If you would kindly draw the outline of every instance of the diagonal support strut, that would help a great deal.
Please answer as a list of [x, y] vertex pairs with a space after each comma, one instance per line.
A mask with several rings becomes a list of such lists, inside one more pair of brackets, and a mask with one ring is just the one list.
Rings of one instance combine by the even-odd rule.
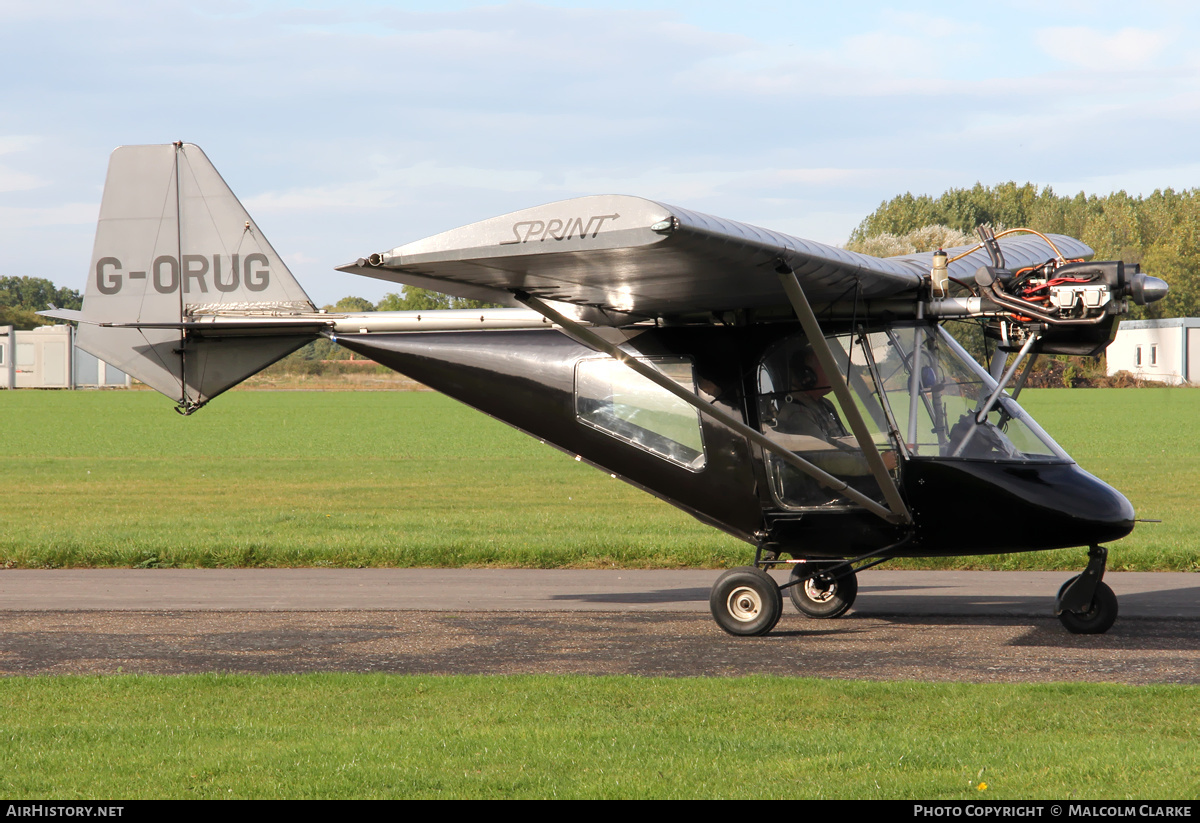
[[899, 522], [912, 523], [912, 518], [872, 438], [851, 391], [840, 371], [813, 311], [793, 270], [784, 262], [776, 271], [783, 287], [841, 406], [857, 442], [895, 520]]

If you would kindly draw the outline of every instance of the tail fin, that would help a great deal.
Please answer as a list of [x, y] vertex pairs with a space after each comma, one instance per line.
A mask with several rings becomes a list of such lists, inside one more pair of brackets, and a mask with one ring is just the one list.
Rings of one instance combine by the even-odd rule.
[[[189, 414], [213, 397], [313, 339], [321, 324], [313, 322], [316, 308], [203, 152], [195, 144], [173, 144], [116, 148], [111, 157], [82, 312], [70, 319], [81, 320], [77, 345], [176, 400], [181, 411]], [[201, 322], [205, 315], [242, 316], [241, 324], [219, 331]]]

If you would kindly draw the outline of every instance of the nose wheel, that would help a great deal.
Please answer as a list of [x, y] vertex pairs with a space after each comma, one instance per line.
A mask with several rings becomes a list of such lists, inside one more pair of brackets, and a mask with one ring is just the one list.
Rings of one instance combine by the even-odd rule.
[[1056, 597], [1055, 612], [1066, 629], [1074, 634], [1102, 634], [1112, 626], [1118, 615], [1118, 602], [1115, 594], [1110, 587], [1101, 580], [1106, 566], [1107, 550], [1099, 546], [1092, 546], [1089, 551], [1089, 562], [1085, 571], [1064, 583]]
[[[1063, 611], [1058, 615], [1061, 623], [1073, 634], [1100, 634], [1106, 632], [1114, 623], [1118, 615], [1118, 603], [1116, 595], [1106, 583], [1098, 582], [1090, 605], [1079, 611]], [[1078, 575], [1062, 585], [1057, 598], [1061, 601], [1065, 592], [1079, 579]]]

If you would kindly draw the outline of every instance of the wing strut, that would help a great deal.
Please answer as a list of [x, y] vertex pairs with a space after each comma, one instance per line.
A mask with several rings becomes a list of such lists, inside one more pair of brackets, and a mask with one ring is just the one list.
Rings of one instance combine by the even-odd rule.
[[884, 496], [890, 510], [889, 519], [912, 524], [912, 518], [891, 475], [886, 468], [838, 365], [794, 271], [785, 263], [777, 269], [777, 273], [805, 333], [827, 377], [849, 423], [853, 434], [866, 459], [868, 465]]
[[[837, 478], [799, 456], [684, 388], [649, 363], [640, 360], [605, 340], [594, 331], [564, 316], [536, 297], [520, 291], [513, 291], [517, 301], [538, 312], [563, 329], [569, 336], [588, 347], [606, 354], [695, 408], [703, 414], [725, 425], [814, 478], [820, 483], [889, 522], [911, 522], [906, 509], [901, 509], [901, 513], [894, 513]], [[876, 452], [876, 459], [883, 463]]]

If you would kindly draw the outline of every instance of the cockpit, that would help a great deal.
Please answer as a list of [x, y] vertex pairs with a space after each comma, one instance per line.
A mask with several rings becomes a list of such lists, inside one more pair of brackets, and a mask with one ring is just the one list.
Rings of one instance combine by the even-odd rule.
[[[895, 474], [902, 458], [1026, 463], [1071, 462], [1069, 457], [960, 345], [939, 326], [895, 325], [882, 329], [827, 337], [839, 374], [849, 388], [855, 406], [887, 468]], [[763, 433], [811, 463], [878, 501], [882, 496], [857, 439], [851, 435], [847, 412], [804, 335], [795, 335], [772, 346], [761, 359], [757, 371], [759, 424]], [[785, 509], [842, 507], [847, 502], [774, 454], [767, 457], [773, 498]]]

